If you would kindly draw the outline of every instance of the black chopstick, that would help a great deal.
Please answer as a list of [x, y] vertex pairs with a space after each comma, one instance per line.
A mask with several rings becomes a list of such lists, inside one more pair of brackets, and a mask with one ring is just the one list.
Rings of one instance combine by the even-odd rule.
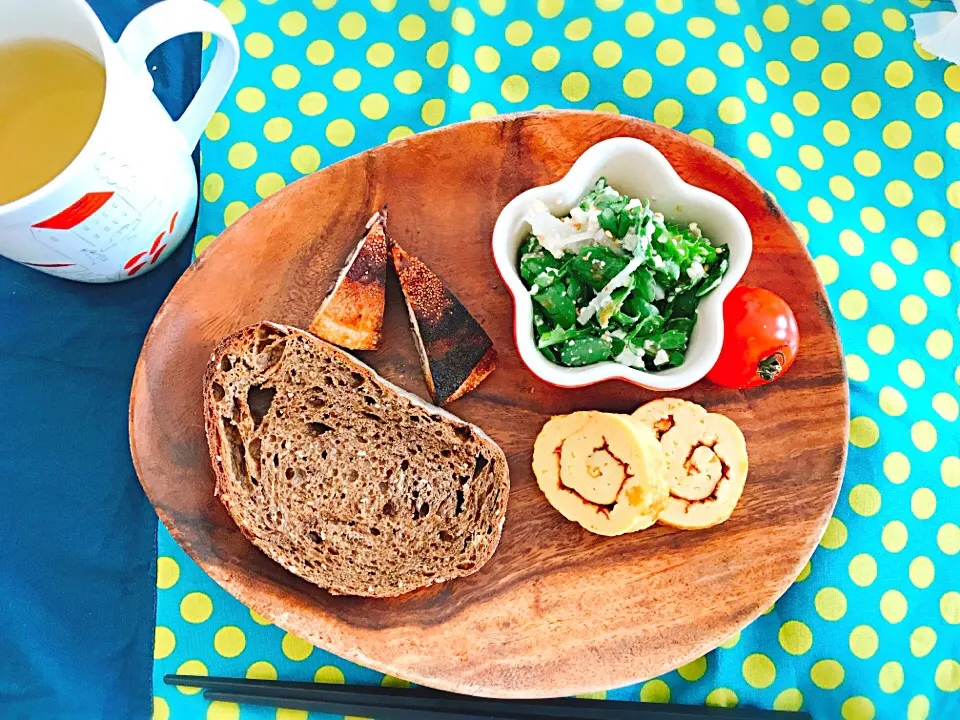
[[546, 717], [582, 718], [586, 720], [608, 720], [623, 718], [641, 720], [812, 720], [808, 713], [788, 713], [748, 708], [711, 708], [699, 706], [664, 705], [634, 702], [561, 698], [537, 700], [509, 700], [481, 698], [419, 688], [391, 688], [375, 686], [358, 686], [183, 675], [166, 675], [163, 682], [172, 685], [186, 685], [205, 688], [204, 696], [210, 699], [320, 711], [334, 714], [359, 715], [385, 720], [440, 720], [461, 720], [493, 717], [499, 720], [525, 720]]

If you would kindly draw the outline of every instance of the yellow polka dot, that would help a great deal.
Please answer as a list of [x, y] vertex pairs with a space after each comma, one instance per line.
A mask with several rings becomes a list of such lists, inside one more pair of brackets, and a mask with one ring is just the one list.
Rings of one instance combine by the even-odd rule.
[[924, 118], [929, 119], [935, 118], [941, 114], [943, 110], [943, 100], [935, 91], [928, 90], [920, 93], [915, 100], [915, 107], [917, 114]]
[[910, 563], [909, 570], [909, 576], [911, 583], [923, 590], [931, 585], [934, 579], [935, 573], [935, 568], [933, 562], [927, 556], [918, 556]]
[[381, 12], [389, 12], [393, 10], [396, 6], [398, 0], [371, 0], [371, 3], [375, 9]]
[[705, 657], [701, 657], [677, 669], [678, 674], [685, 680], [692, 682], [698, 680], [705, 674], [707, 667], [707, 661]]
[[174, 634], [168, 627], [157, 625], [155, 629], [154, 659], [162, 659], [170, 655], [176, 647], [176, 639]]
[[740, 13], [740, 8], [737, 0], [714, 0], [715, 7], [721, 12], [728, 15], [736, 15]]
[[787, 190], [796, 191], [801, 187], [802, 183], [800, 175], [794, 169], [787, 166], [780, 166], [776, 172], [776, 176], [779, 183]]
[[881, 106], [881, 100], [878, 94], [872, 91], [863, 91], [856, 94], [851, 102], [851, 110], [859, 119], [870, 119], [874, 117], [879, 113]]
[[729, 688], [721, 687], [713, 690], [709, 693], [704, 700], [704, 704], [709, 707], [728, 708], [736, 707], [738, 703], [738, 698], [735, 692]]
[[314, 675], [314, 682], [329, 684], [345, 684], [345, 677], [341, 669], [331, 665], [327, 665], [319, 668]]
[[849, 201], [854, 197], [855, 189], [851, 181], [847, 178], [841, 175], [835, 175], [829, 179], [828, 186], [832, 194], [839, 199], [843, 201]]
[[264, 125], [263, 132], [266, 139], [271, 142], [281, 142], [287, 139], [292, 132], [293, 128], [292, 124], [289, 119], [281, 117], [278, 117], [269, 119]]
[[946, 226], [946, 222], [944, 216], [936, 210], [928, 209], [923, 211], [918, 215], [917, 222], [918, 229], [927, 237], [936, 238], [942, 235]]
[[[536, 50], [532, 56], [532, 63], [536, 69], [545, 72], [553, 69], [558, 63], [560, 59], [560, 52], [556, 47], [550, 46], [544, 46]], [[634, 72], [646, 72], [644, 71], [631, 71]]]
[[776, 4], [768, 7], [762, 14], [762, 22], [767, 29], [773, 32], [781, 32], [787, 28], [789, 24], [790, 18], [788, 11], [783, 5]]
[[788, 68], [783, 62], [774, 60], [766, 63], [765, 70], [768, 78], [777, 85], [782, 86], [786, 85], [789, 81], [790, 76]]
[[256, 112], [264, 107], [266, 100], [265, 95], [260, 89], [251, 87], [245, 87], [237, 92], [235, 100], [238, 107], [245, 112], [251, 113]]
[[839, 275], [839, 265], [835, 259], [830, 256], [822, 255], [814, 259], [814, 263], [821, 280], [824, 285], [829, 285], [836, 281]]
[[945, 138], [950, 146], [956, 149], [960, 149], [960, 121], [949, 123], [945, 134]]
[[907, 709], [907, 720], [928, 720], [930, 707], [930, 702], [924, 695], [917, 695], [910, 700]]
[[214, 647], [219, 654], [224, 657], [231, 658], [235, 657], [245, 650], [246, 639], [242, 630], [235, 626], [224, 626], [218, 630], [214, 637]]
[[881, 541], [885, 549], [893, 553], [899, 552], [905, 547], [908, 537], [907, 527], [901, 521], [892, 521], [883, 528]]
[[693, 17], [687, 20], [686, 27], [688, 32], [693, 36], [700, 39], [705, 39], [710, 37], [716, 32], [716, 25], [711, 19], [703, 17]]
[[403, 680], [386, 674], [381, 681], [381, 686], [385, 687], [400, 688], [409, 688], [411, 684], [409, 681]]
[[505, 30], [505, 38], [508, 43], [513, 46], [522, 46], [529, 42], [533, 34], [533, 27], [528, 23], [522, 20], [518, 20], [510, 23]]
[[942, 157], [934, 151], [923, 151], [916, 156], [914, 162], [914, 170], [917, 175], [926, 179], [932, 179], [938, 177], [942, 172], [944, 168], [944, 162]]
[[845, 359], [849, 378], [857, 382], [866, 382], [869, 378], [869, 368], [863, 358], [855, 354], [848, 354]]
[[416, 70], [402, 70], [395, 75], [394, 80], [394, 85], [399, 92], [409, 95], [418, 92], [422, 85], [422, 77]]
[[878, 261], [871, 266], [870, 275], [872, 283], [879, 289], [884, 290], [890, 290], [896, 285], [897, 279], [895, 273], [891, 267], [885, 263]]
[[866, 206], [860, 210], [860, 216], [861, 222], [867, 230], [873, 233], [879, 233], [884, 230], [886, 223], [885, 217], [879, 209], [871, 206]]
[[[309, 711], [286, 708], [278, 708], [275, 716], [275, 720], [308, 720], [309, 716]], [[344, 720], [359, 720], [352, 716], [346, 716]]]
[[426, 24], [421, 16], [414, 14], [408, 14], [401, 19], [398, 25], [398, 32], [401, 38], [410, 42], [415, 42], [422, 38], [426, 31]]
[[[499, 52], [491, 46], [484, 45], [477, 48], [474, 54], [474, 61], [478, 69], [486, 73], [494, 72], [499, 66], [501, 60]], [[461, 68], [457, 72], [467, 73], [461, 65], [455, 65], [451, 67]], [[468, 77], [467, 88], [469, 88], [469, 75]]]
[[261, 198], [265, 198], [282, 188], [285, 184], [283, 177], [275, 172], [268, 172], [259, 176], [256, 182], [255, 187], [257, 193]]
[[925, 378], [925, 374], [920, 364], [912, 359], [905, 359], [898, 364], [898, 374], [901, 380], [910, 388], [917, 389], [923, 385]]
[[718, 50], [718, 56], [722, 63], [730, 67], [739, 68], [744, 64], [744, 54], [742, 48], [734, 42], [729, 41], [723, 43]]
[[298, 11], [290, 11], [281, 16], [279, 22], [279, 29], [286, 35], [295, 37], [300, 35], [306, 30], [307, 24], [307, 19], [305, 15]]
[[564, 7], [564, 0], [537, 0], [537, 11], [540, 16], [547, 19], [551, 19], [559, 15], [562, 11]]
[[786, 138], [791, 137], [794, 133], [794, 126], [789, 116], [781, 112], [775, 112], [771, 115], [770, 122], [771, 128], [779, 137]]
[[240, 708], [238, 704], [234, 702], [220, 701], [213, 701], [207, 706], [206, 715], [206, 720], [239, 720], [240, 714]]
[[623, 90], [629, 97], [636, 98], [643, 97], [648, 94], [652, 86], [652, 77], [648, 71], [641, 69], [633, 69], [626, 74], [623, 81]]
[[311, 64], [320, 66], [325, 65], [331, 62], [334, 56], [335, 52], [333, 45], [329, 42], [325, 40], [318, 40], [313, 42], [307, 47], [306, 56], [308, 60]]
[[843, 522], [835, 517], [831, 517], [820, 543], [822, 547], [832, 550], [838, 549], [844, 545], [847, 539], [847, 529]]
[[247, 204], [241, 201], [233, 201], [228, 203], [223, 214], [224, 224], [227, 228], [231, 225], [245, 213], [250, 209]]
[[937, 392], [932, 399], [932, 407], [942, 418], [950, 422], [955, 422], [960, 414], [960, 407], [957, 400], [951, 394], [944, 392]]
[[222, 0], [219, 5], [219, 9], [227, 18], [234, 25], [238, 24], [244, 20], [246, 16], [246, 8], [241, 0]]
[[335, 119], [326, 126], [325, 134], [328, 141], [335, 146], [340, 147], [344, 147], [350, 144], [353, 140], [355, 136], [355, 129], [353, 125], [349, 120], [343, 119]]
[[162, 589], [168, 589], [174, 586], [178, 581], [180, 574], [179, 566], [174, 558], [167, 556], [160, 556], [157, 560], [157, 588]]
[[913, 193], [912, 189], [905, 181], [899, 180], [891, 180], [885, 187], [884, 194], [888, 202], [895, 207], [906, 207], [913, 199]]
[[169, 705], [165, 699], [159, 696], [153, 696], [153, 705], [152, 720], [169, 720], [170, 714], [170, 710]]
[[631, 36], [637, 38], [641, 38], [645, 37], [651, 33], [654, 27], [654, 21], [651, 15], [645, 12], [640, 11], [629, 14], [625, 22], [625, 30]]
[[451, 90], [458, 93], [466, 93], [469, 89], [471, 84], [471, 80], [468, 72], [462, 65], [454, 64], [449, 68], [447, 82]]
[[[842, 316], [850, 320], [856, 320], [862, 318], [866, 312], [868, 305], [867, 297], [862, 291], [854, 289], [846, 291], [842, 294], [839, 300], [839, 308]], [[828, 217], [824, 214], [825, 219], [819, 218], [813, 208], [810, 208], [811, 212], [816, 218], [822, 222], [828, 222], [832, 217], [832, 210]]]
[[793, 620], [785, 623], [781, 626], [778, 635], [779, 641], [784, 650], [792, 655], [801, 655], [807, 652], [811, 648], [813, 639], [812, 633], [807, 625], [800, 621]]
[[739, 631], [722, 643], [721, 642], [720, 647], [726, 649], [730, 649], [736, 646], [739, 641], [741, 635]]
[[506, 6], [506, 0], [480, 0], [480, 6], [482, 11], [488, 15], [493, 16], [498, 16], [503, 12]]
[[387, 139], [390, 142], [404, 138], [414, 134], [412, 129], [407, 126], [398, 126], [389, 131]]
[[272, 680], [277, 680], [277, 672], [275, 668], [271, 663], [264, 661], [258, 661], [251, 664], [246, 671], [245, 677], [249, 679]]
[[889, 63], [886, 67], [884, 73], [884, 78], [888, 85], [894, 88], [901, 88], [905, 87], [911, 83], [913, 79], [913, 69], [906, 61], [900, 60], [896, 60]]
[[584, 73], [576, 71], [568, 74], [563, 78], [561, 85], [561, 92], [565, 99], [572, 102], [577, 102], [585, 98], [589, 91], [590, 87], [589, 79]]
[[679, 124], [683, 117], [684, 110], [682, 104], [675, 99], [667, 98], [657, 103], [654, 109], [654, 120], [659, 124], [670, 128], [675, 127]]
[[949, 88], [955, 92], [960, 92], [960, 65], [951, 64], [944, 70], [943, 77], [944, 82]]
[[273, 69], [271, 76], [272, 81], [279, 89], [288, 90], [294, 88], [300, 81], [301, 76], [300, 72], [295, 66], [288, 64], [282, 64]]
[[340, 19], [338, 23], [338, 30], [343, 37], [349, 40], [354, 40], [358, 39], [364, 35], [366, 31], [366, 20], [359, 12], [351, 11], [344, 14]]
[[743, 103], [739, 98], [731, 96], [723, 99], [718, 106], [718, 115], [723, 122], [730, 124], [737, 124], [743, 121], [746, 117], [745, 107]]
[[258, 59], [262, 59], [267, 57], [273, 52], [274, 44], [271, 38], [266, 34], [259, 32], [253, 32], [246, 36], [244, 40], [244, 50], [251, 56]]
[[879, 156], [871, 150], [861, 150], [856, 153], [854, 157], [854, 166], [858, 173], [866, 177], [872, 177], [878, 174], [881, 168], [881, 161]]
[[831, 587], [826, 587], [818, 591], [814, 598], [814, 602], [817, 613], [826, 620], [835, 621], [843, 617], [846, 613], [847, 603], [845, 595], [839, 589]]
[[850, 12], [842, 5], [838, 4], [834, 4], [827, 7], [823, 12], [821, 16], [821, 23], [825, 29], [836, 32], [844, 29], [850, 24]]
[[205, 134], [208, 139], [215, 141], [222, 139], [227, 133], [230, 127], [230, 121], [227, 115], [221, 112], [216, 112], [211, 118], [205, 129]]
[[290, 157], [291, 164], [296, 170], [302, 174], [308, 174], [315, 171], [319, 168], [321, 160], [320, 154], [316, 148], [310, 145], [301, 145], [293, 150]]
[[388, 66], [393, 60], [395, 56], [395, 52], [392, 46], [384, 42], [376, 42], [369, 47], [366, 53], [366, 59], [369, 64], [374, 67], [381, 68]]
[[890, 29], [898, 32], [906, 29], [907, 25], [906, 17], [899, 10], [892, 8], [888, 8], [883, 10], [881, 15], [883, 23]]
[[697, 128], [690, 131], [689, 135], [703, 143], [710, 146], [714, 146], [715, 142], [715, 139], [713, 135], [710, 131], [703, 128]]
[[389, 102], [385, 95], [378, 93], [370, 93], [361, 100], [360, 107], [361, 113], [366, 117], [373, 120], [379, 120], [386, 116], [389, 110]]
[[793, 104], [795, 109], [802, 115], [809, 117], [814, 115], [819, 111], [820, 105], [819, 100], [815, 94], [809, 91], [799, 91], [793, 95]]
[[[619, 63], [622, 57], [622, 49], [617, 42], [606, 40], [599, 43], [593, 50], [593, 60], [600, 68], [610, 68]], [[534, 59], [535, 67], [536, 63]]]
[[922, 420], [913, 424], [911, 428], [911, 437], [912, 441], [917, 448], [923, 452], [927, 452], [933, 449], [937, 441], [937, 435], [935, 427], [928, 421]]
[[917, 657], [924, 657], [930, 653], [936, 644], [937, 638], [936, 632], [930, 626], [920, 626], [913, 631], [910, 636], [910, 645], [911, 653]]
[[527, 80], [521, 75], [514, 74], [505, 78], [501, 85], [501, 95], [508, 101], [514, 103], [522, 102], [526, 97], [529, 91], [529, 86]]
[[199, 239], [196, 244], [194, 251], [198, 257], [217, 237], [216, 235], [208, 234]]
[[[891, 244], [891, 251], [895, 258], [901, 263], [907, 265], [911, 265], [918, 259], [918, 251], [916, 245], [911, 241], [905, 238], [897, 238]], [[924, 317], [926, 313], [926, 308], [924, 303], [922, 311]], [[921, 322], [922, 318], [916, 322]], [[909, 296], [914, 298], [917, 296]]]
[[946, 197], [950, 205], [956, 208], [960, 209], [960, 181], [953, 181], [948, 187], [946, 193]]
[[670, 702], [671, 697], [671, 693], [669, 685], [661, 679], [655, 679], [644, 683], [640, 690], [639, 698], [642, 702], [664, 704]]
[[883, 128], [882, 137], [885, 144], [889, 147], [895, 149], [901, 149], [908, 145], [912, 137], [912, 131], [909, 125], [905, 122], [901, 120], [894, 120], [889, 123]]
[[478, 102], [471, 106], [470, 113], [471, 119], [475, 119], [497, 115], [497, 110], [492, 104], [485, 102]]
[[[198, 660], [187, 660], [178, 667], [176, 671], [177, 674], [196, 675], [200, 675], [204, 676], [208, 675], [208, 671], [206, 665], [202, 662]], [[176, 686], [181, 693], [190, 695], [195, 694], [200, 692], [201, 688], [182, 686]]]
[[657, 46], [655, 53], [658, 61], [665, 66], [673, 66], [678, 64], [685, 58], [685, 46], [678, 40], [669, 38], [660, 42]]
[[858, 34], [854, 40], [854, 51], [860, 57], [868, 59], [876, 57], [881, 52], [883, 45], [882, 39], [877, 33], [870, 31], [866, 31]]
[[902, 319], [907, 323], [911, 325], [916, 325], [922, 322], [925, 318], [927, 314], [927, 306], [925, 301], [917, 295], [911, 294], [904, 297], [900, 304], [900, 314]]
[[836, 660], [828, 659], [817, 661], [810, 669], [810, 676], [813, 683], [818, 687], [822, 689], [831, 690], [837, 688], [843, 681], [845, 673], [843, 668]]
[[877, 576], [877, 564], [874, 558], [870, 555], [866, 553], [861, 553], [852, 558], [848, 566], [848, 573], [852, 581], [857, 585], [861, 587], [866, 587], [873, 583]]
[[682, 0], [656, 0], [656, 6], [659, 11], [665, 14], [676, 14], [682, 9], [683, 5]]
[[879, 438], [879, 428], [875, 421], [868, 417], [864, 416], [857, 416], [852, 419], [850, 423], [850, 442], [857, 447], [862, 448], [868, 448], [875, 444]]
[[[908, 606], [906, 598], [899, 590], [891, 589], [883, 593], [880, 600], [880, 610], [882, 615], [886, 621], [892, 624], [896, 624], [900, 622], [905, 618]], [[903, 549], [901, 544], [899, 549]]]
[[599, 103], [594, 107], [594, 111], [597, 112], [613, 113], [614, 114], [619, 113], [619, 109], [616, 104], [609, 101], [605, 101], [600, 103]]
[[184, 620], [191, 623], [196, 624], [204, 622], [209, 618], [213, 610], [212, 602], [209, 596], [202, 592], [191, 592], [184, 596], [180, 604], [180, 613]]
[[428, 65], [434, 68], [441, 68], [446, 64], [449, 54], [449, 44], [445, 41], [440, 41], [431, 45], [426, 52], [426, 58]]
[[426, 101], [421, 108], [421, 117], [425, 124], [434, 127], [441, 123], [445, 114], [446, 105], [444, 100], [439, 98], [434, 98]]
[[881, 496], [878, 490], [874, 486], [867, 484], [860, 484], [852, 488], [849, 495], [849, 501], [852, 509], [859, 515], [868, 517], [876, 514], [879, 510], [881, 506]]
[[324, 94], [316, 91], [310, 91], [303, 95], [298, 102], [298, 109], [304, 116], [313, 117], [324, 112], [327, 106], [327, 99]]
[[687, 76], [686, 83], [689, 90], [695, 94], [702, 95], [709, 93], [716, 87], [717, 80], [715, 75], [710, 69], [703, 67], [699, 67], [691, 70]]
[[803, 707], [803, 696], [799, 689], [793, 688], [789, 688], [780, 692], [774, 700], [772, 708], [775, 710], [786, 712], [797, 712]]
[[[319, 10], [329, 10], [336, 4], [337, 0], [313, 0], [313, 5]], [[266, 4], [273, 4], [278, 0], [260, 0], [261, 3]]]
[[749, 98], [755, 103], [761, 104], [767, 101], [767, 92], [766, 88], [761, 81], [755, 78], [748, 78], [746, 82], [746, 90]]
[[887, 355], [892, 349], [894, 345], [895, 339], [894, 333], [890, 327], [881, 323], [870, 328], [867, 338], [868, 345], [872, 351], [880, 355]]
[[911, 511], [918, 519], [925, 520], [930, 518], [936, 510], [936, 496], [930, 488], [922, 487], [915, 490], [911, 498]]
[[864, 248], [864, 244], [862, 239], [855, 231], [848, 229], [843, 229], [839, 235], [839, 241], [842, 249], [848, 254], [852, 256], [859, 256], [863, 254]]
[[808, 62], [817, 57], [819, 50], [819, 44], [816, 39], [810, 36], [798, 36], [791, 42], [790, 49], [791, 53], [796, 60], [803, 62]]
[[749, 24], [745, 26], [744, 33], [744, 37], [747, 44], [753, 52], [759, 52], [763, 46], [762, 40], [758, 31], [755, 26]]
[[475, 20], [472, 14], [468, 9], [461, 7], [456, 7], [451, 14], [451, 27], [460, 34], [468, 36], [473, 34], [476, 25]]
[[360, 73], [356, 69], [350, 68], [343, 68], [335, 73], [333, 77], [333, 84], [339, 91], [348, 92], [354, 90], [360, 85], [362, 79]]
[[[910, 471], [910, 466], [909, 459], [902, 453], [895, 451], [888, 454], [884, 460], [883, 467], [884, 473], [888, 480], [896, 484], [901, 484], [909, 477]], [[898, 396], [898, 405], [897, 409], [904, 408], [898, 413], [890, 413], [893, 414], [902, 414], [906, 407], [906, 402], [901, 394], [892, 388], [884, 388], [884, 390], [890, 390]], [[881, 408], [883, 405], [883, 400], [881, 397]]]
[[949, 276], [941, 270], [937, 269], [931, 269], [926, 272], [923, 277], [924, 284], [930, 293], [938, 297], [945, 297], [950, 293], [951, 283]]
[[[867, 659], [873, 656], [877, 651], [879, 644], [879, 638], [875, 630], [871, 627], [867, 625], [859, 625], [852, 630], [849, 637], [849, 646], [852, 653], [857, 657], [861, 659]], [[876, 567], [874, 562], [874, 578], [876, 574]]]
[[954, 591], [948, 591], [941, 596], [939, 604], [942, 617], [949, 624], [953, 625], [960, 624], [960, 592]]
[[875, 716], [875, 709], [872, 701], [863, 696], [853, 696], [845, 700], [841, 706], [841, 717], [845, 720], [874, 720]]
[[599, 690], [601, 691], [596, 691], [584, 693], [578, 693], [575, 697], [582, 699], [598, 700], [602, 700], [606, 699], [607, 692], [603, 690]]
[[850, 70], [844, 63], [834, 62], [825, 66], [821, 73], [821, 80], [824, 86], [832, 90], [839, 90], [845, 87], [849, 83], [850, 77]]
[[952, 659], [945, 659], [938, 664], [935, 673], [935, 683], [938, 688], [945, 692], [956, 692], [960, 687], [960, 663]]
[[281, 642], [282, 650], [285, 656], [294, 661], [301, 661], [310, 656], [313, 651], [313, 647], [305, 641], [290, 633], [285, 633]]
[[936, 329], [931, 332], [928, 337], [926, 343], [926, 349], [929, 354], [936, 359], [940, 360], [944, 359], [951, 354], [953, 347], [953, 338], [949, 331], [942, 329]]

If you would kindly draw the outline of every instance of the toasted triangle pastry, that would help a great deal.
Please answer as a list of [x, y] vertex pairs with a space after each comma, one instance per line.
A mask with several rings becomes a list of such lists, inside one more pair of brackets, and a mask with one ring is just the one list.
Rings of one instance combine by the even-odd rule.
[[490, 338], [476, 320], [433, 272], [419, 259], [407, 253], [392, 240], [390, 245], [393, 264], [403, 292], [429, 392], [436, 404], [443, 405], [454, 401], [473, 389], [495, 369], [497, 356]]
[[310, 332], [338, 346], [358, 350], [371, 350], [377, 348], [380, 340], [384, 313], [388, 238], [386, 232], [386, 212], [382, 210], [373, 215], [367, 223], [367, 230], [347, 260], [336, 282], [322, 303], [309, 328]]

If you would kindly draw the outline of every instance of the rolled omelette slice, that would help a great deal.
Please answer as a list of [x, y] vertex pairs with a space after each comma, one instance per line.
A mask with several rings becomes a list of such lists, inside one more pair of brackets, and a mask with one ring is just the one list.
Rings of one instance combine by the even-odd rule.
[[668, 498], [668, 486], [665, 479], [663, 454], [652, 431], [633, 421], [630, 416], [591, 411], [582, 411], [555, 417], [546, 423], [534, 443], [533, 466], [539, 486], [549, 501], [563, 516], [600, 535], [613, 536], [640, 530], [655, 523]]
[[748, 474], [748, 459], [745, 440], [738, 426], [726, 416], [708, 412], [699, 405], [675, 398], [663, 398], [648, 403], [634, 412], [632, 418], [653, 431], [658, 439], [664, 456], [669, 493], [666, 507], [659, 517], [660, 523], [683, 529], [701, 529], [722, 523], [730, 517], [740, 498]]

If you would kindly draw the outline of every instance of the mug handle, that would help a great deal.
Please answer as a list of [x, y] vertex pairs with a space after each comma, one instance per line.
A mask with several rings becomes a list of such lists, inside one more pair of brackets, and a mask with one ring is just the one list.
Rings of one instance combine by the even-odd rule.
[[141, 69], [149, 53], [163, 42], [179, 35], [197, 32], [209, 32], [218, 39], [214, 58], [195, 96], [180, 118], [175, 123], [191, 152], [196, 146], [206, 126], [224, 97], [237, 72], [239, 60], [239, 47], [236, 34], [231, 24], [219, 10], [203, 0], [162, 0], [134, 17], [126, 27], [118, 40], [117, 46], [124, 58], [137, 70]]

